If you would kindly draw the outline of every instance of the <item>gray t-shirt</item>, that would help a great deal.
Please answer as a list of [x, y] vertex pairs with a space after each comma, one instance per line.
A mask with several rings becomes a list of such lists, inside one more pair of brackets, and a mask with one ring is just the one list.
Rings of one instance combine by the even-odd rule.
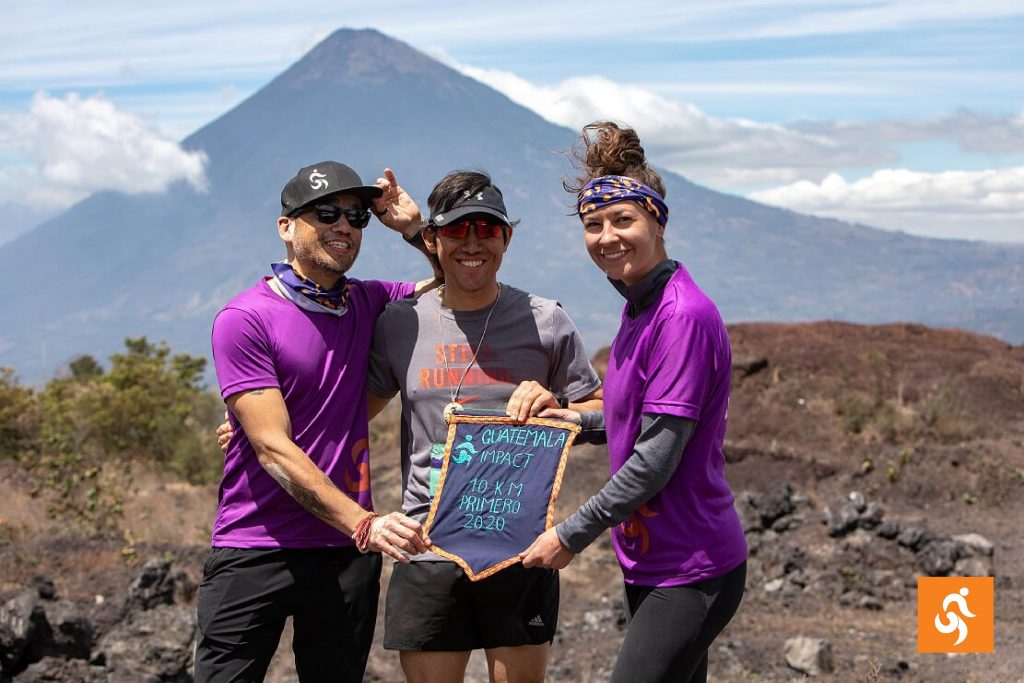
[[[426, 520], [440, 468], [448, 429], [442, 414], [462, 379], [457, 398], [466, 408], [492, 410], [503, 415], [506, 402], [521, 380], [534, 380], [576, 402], [600, 387], [600, 379], [591, 365], [575, 325], [557, 302], [539, 297], [503, 284], [475, 363], [466, 371], [481, 336], [490, 307], [470, 312], [457, 312], [442, 306], [436, 291], [418, 298], [390, 302], [377, 322], [371, 350], [368, 386], [371, 393], [385, 398], [401, 393], [402, 405], [401, 446], [402, 450], [403, 512], [421, 522]], [[412, 559], [439, 559], [429, 553]]]

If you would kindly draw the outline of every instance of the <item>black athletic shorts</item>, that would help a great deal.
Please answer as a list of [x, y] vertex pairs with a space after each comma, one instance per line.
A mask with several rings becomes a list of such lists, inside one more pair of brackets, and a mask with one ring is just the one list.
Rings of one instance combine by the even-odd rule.
[[354, 547], [326, 549], [251, 549], [213, 548], [205, 564], [197, 605], [199, 631], [195, 659], [195, 682], [208, 683], [262, 681], [275, 652], [287, 617], [293, 617], [293, 648], [296, 672], [301, 682], [361, 682], [373, 638], [380, 584], [381, 556], [377, 553], [362, 555]]
[[387, 592], [384, 645], [386, 649], [420, 651], [461, 651], [548, 643], [552, 641], [556, 630], [559, 598], [558, 571], [536, 568], [526, 569], [519, 563], [473, 583], [456, 563], [445, 561], [419, 561], [406, 564], [395, 564]]

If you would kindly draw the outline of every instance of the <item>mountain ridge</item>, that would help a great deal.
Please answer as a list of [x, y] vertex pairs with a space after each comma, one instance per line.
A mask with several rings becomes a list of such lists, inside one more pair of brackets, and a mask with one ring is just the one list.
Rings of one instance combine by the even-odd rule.
[[[593, 349], [607, 343], [617, 325], [622, 302], [588, 259], [560, 179], [568, 170], [562, 151], [572, 145], [573, 131], [554, 125], [490, 88], [377, 31], [340, 29], [240, 104], [184, 139], [183, 147], [207, 153], [209, 190], [204, 194], [179, 181], [162, 194], [98, 193], [0, 247], [0, 267], [10, 278], [0, 326], [0, 365], [12, 365], [25, 380], [37, 382], [81, 352], [103, 357], [120, 348], [123, 337], [143, 335], [168, 341], [174, 349], [209, 356], [209, 327], [216, 310], [234, 294], [257, 281], [284, 252], [274, 230], [281, 185], [301, 166], [328, 157], [349, 163], [370, 183], [389, 165], [421, 206], [434, 182], [452, 168], [486, 169], [505, 193], [511, 215], [522, 220], [502, 269], [502, 280], [563, 302]], [[678, 175], [664, 172], [671, 215], [668, 236], [669, 255], [681, 259], [730, 320], [801, 321], [828, 318], [865, 322], [912, 321], [941, 326], [966, 327], [1018, 343], [1024, 339], [1024, 247], [933, 240], [794, 213], [703, 188]], [[375, 222], [366, 230], [362, 253], [351, 275], [361, 278], [415, 279], [428, 273], [423, 259]]]

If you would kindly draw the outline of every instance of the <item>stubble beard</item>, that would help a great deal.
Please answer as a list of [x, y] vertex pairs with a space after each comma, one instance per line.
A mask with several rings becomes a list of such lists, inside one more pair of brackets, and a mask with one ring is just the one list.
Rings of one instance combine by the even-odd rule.
[[353, 248], [351, 257], [342, 262], [337, 261], [329, 255], [325, 247], [318, 241], [313, 241], [313, 248], [309, 248], [306, 243], [295, 243], [293, 247], [296, 259], [300, 261], [312, 275], [318, 271], [328, 273], [333, 276], [343, 276], [352, 266], [359, 252], [359, 245], [355, 244]]

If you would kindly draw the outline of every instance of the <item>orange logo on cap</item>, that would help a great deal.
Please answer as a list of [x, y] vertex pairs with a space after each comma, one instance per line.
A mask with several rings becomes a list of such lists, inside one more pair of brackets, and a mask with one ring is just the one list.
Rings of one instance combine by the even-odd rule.
[[918, 577], [918, 651], [940, 653], [981, 653], [994, 651], [994, 579], [990, 577]]

